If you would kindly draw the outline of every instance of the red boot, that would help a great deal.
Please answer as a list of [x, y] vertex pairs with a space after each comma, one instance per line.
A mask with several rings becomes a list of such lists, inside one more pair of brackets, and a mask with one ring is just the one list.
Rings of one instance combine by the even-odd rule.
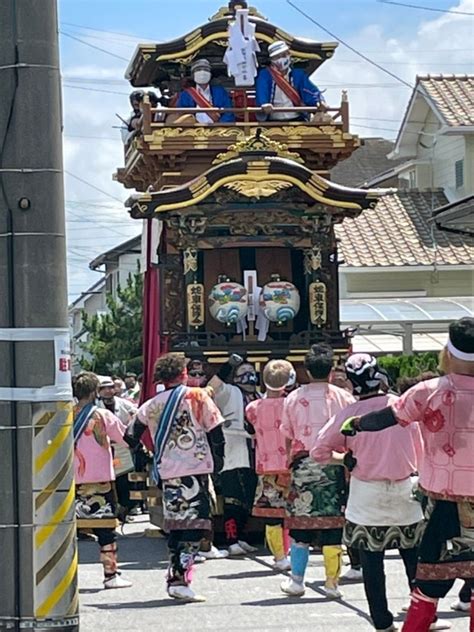
[[416, 587], [412, 592], [410, 605], [405, 622], [402, 628], [402, 632], [428, 632], [431, 624], [435, 619], [438, 599], [431, 598], [425, 595]]

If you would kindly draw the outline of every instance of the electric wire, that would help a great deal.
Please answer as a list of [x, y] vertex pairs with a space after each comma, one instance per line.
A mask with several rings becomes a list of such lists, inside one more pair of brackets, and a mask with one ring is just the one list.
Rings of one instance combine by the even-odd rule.
[[370, 64], [377, 68], [411, 89], [415, 87], [414, 86], [397, 75], [371, 59], [359, 51], [325, 27], [304, 11], [296, 4], [291, 0], [285, 0], [291, 6], [298, 12], [310, 21], [347, 48]]
[[379, 3], [383, 4], [394, 5], [406, 8], [436, 12], [448, 14], [452, 14], [468, 16], [474, 16], [473, 12], [460, 11], [455, 9], [439, 9], [434, 7], [430, 7], [419, 5], [415, 5], [396, 1], [388, 0], [375, 0]]
[[103, 53], [123, 61], [129, 62], [129, 59], [126, 58], [111, 52], [107, 50], [90, 43], [84, 40], [73, 35], [60, 30], [59, 32], [62, 36], [67, 37], [80, 43], [84, 45], [99, 51]]

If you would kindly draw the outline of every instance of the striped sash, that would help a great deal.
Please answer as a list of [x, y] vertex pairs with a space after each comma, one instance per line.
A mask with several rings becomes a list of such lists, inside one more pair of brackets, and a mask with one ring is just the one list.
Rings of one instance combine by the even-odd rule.
[[172, 426], [187, 389], [185, 385], [179, 385], [172, 390], [164, 407], [159, 419], [154, 439], [153, 479], [157, 485], [160, 480], [159, 468], [161, 461]]
[[278, 70], [271, 66], [267, 69], [269, 69], [273, 79], [277, 85], [285, 94], [292, 102], [295, 107], [298, 107], [302, 105], [302, 102], [298, 92], [296, 90], [291, 84]]

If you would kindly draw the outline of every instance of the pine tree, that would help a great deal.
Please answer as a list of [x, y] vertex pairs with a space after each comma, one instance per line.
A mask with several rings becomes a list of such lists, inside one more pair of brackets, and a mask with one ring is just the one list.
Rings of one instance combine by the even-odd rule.
[[142, 312], [143, 278], [140, 272], [129, 276], [125, 287], [118, 287], [116, 300], [109, 292], [106, 297], [106, 303], [108, 310], [107, 314], [90, 316], [83, 312], [83, 331], [88, 334], [87, 341], [81, 344], [81, 349], [91, 356], [91, 360], [81, 357], [81, 367], [85, 370], [90, 370], [102, 375], [109, 375], [131, 371], [138, 373], [142, 370], [142, 329], [143, 316]]

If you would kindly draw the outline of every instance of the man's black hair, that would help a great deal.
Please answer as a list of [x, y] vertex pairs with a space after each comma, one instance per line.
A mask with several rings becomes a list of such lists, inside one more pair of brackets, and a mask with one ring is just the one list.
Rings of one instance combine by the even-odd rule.
[[139, 102], [143, 101], [145, 93], [143, 90], [136, 90], [131, 93], [129, 99], [131, 104], [134, 101], [139, 101]]
[[334, 354], [332, 348], [326, 344], [322, 343], [312, 345], [305, 357], [304, 364], [305, 369], [307, 370], [314, 379], [324, 380], [327, 379], [333, 366], [333, 362]]
[[449, 337], [451, 342], [455, 348], [462, 352], [470, 354], [470, 353], [474, 353], [474, 317], [464, 317], [450, 324], [449, 331]]

